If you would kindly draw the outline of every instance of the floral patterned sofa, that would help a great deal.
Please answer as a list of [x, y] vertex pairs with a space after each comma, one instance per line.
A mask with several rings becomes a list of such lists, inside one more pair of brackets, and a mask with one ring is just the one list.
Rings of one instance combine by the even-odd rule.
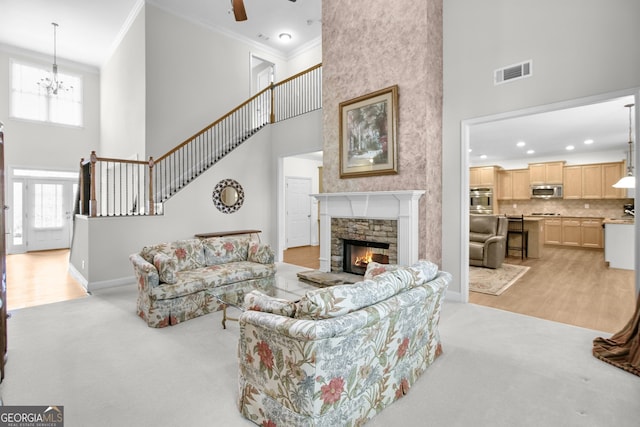
[[174, 324], [221, 309], [221, 305], [214, 295], [223, 294], [232, 302], [234, 295], [244, 295], [240, 291], [251, 285], [268, 293], [274, 287], [275, 275], [274, 253], [270, 246], [253, 241], [248, 236], [235, 236], [183, 240], [144, 247], [140, 253], [132, 254], [129, 258], [133, 264], [138, 286], [137, 313], [151, 327], [163, 327]]
[[376, 270], [388, 270], [374, 277], [369, 268], [364, 281], [309, 291], [297, 302], [279, 300], [254, 291], [246, 295], [245, 303], [251, 307], [240, 316], [239, 359], [239, 386], [238, 407], [243, 416], [257, 424], [265, 426], [360, 426], [384, 408], [407, 393], [412, 385], [441, 352], [438, 324], [443, 295], [452, 279], [450, 273], [439, 271], [435, 264], [422, 260], [410, 267], [387, 266]]

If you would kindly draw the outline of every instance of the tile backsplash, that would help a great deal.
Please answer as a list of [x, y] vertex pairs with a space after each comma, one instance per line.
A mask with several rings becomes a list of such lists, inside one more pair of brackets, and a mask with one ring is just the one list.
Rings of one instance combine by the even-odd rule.
[[634, 199], [592, 200], [587, 199], [581, 200], [575, 200], [553, 199], [548, 200], [536, 199], [537, 200], [498, 201], [499, 204], [498, 213], [510, 215], [529, 215], [532, 213], [555, 213], [565, 216], [615, 218], [624, 215], [624, 204], [634, 204]]

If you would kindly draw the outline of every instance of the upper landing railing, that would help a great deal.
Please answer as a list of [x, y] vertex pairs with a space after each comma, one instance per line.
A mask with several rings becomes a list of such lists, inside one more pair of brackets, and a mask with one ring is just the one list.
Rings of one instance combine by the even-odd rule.
[[322, 108], [322, 68], [319, 64], [281, 82], [271, 85], [157, 159], [150, 157], [148, 161], [130, 160], [100, 157], [93, 151], [88, 160], [82, 159], [80, 165], [80, 190], [77, 213], [94, 217], [105, 216], [153, 215], [162, 213], [162, 204], [173, 195], [265, 126]]

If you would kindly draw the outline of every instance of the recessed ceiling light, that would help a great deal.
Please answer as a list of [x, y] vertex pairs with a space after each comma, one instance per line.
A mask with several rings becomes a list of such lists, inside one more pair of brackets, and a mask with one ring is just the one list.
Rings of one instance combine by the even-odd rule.
[[523, 147], [527, 144], [523, 141], [519, 141], [518, 143], [517, 141], [517, 146], [519, 147]]
[[530, 154], [534, 154], [535, 152], [534, 150], [530, 149], [525, 153]]
[[292, 35], [289, 33], [283, 33], [279, 34], [279, 39], [285, 42], [289, 41], [292, 39]]
[[566, 145], [566, 150], [569, 151], [571, 151], [575, 149], [576, 148], [572, 145], [568, 145], [567, 147]]
[[584, 142], [584, 144], [589, 145], [595, 142], [594, 141], [593, 139], [586, 139]]
[[484, 154], [479, 157], [482, 159], [486, 159], [487, 157], [487, 155], [484, 155]]
[[472, 151], [471, 147], [470, 149], [469, 147], [468, 152], [471, 153]]

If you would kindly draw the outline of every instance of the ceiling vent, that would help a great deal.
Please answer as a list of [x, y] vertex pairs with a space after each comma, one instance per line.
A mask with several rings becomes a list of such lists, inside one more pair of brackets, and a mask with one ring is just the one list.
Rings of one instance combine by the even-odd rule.
[[532, 73], [532, 61], [530, 60], [522, 63], [512, 65], [495, 70], [494, 75], [494, 84], [496, 85], [504, 83], [515, 80], [521, 79], [526, 77], [530, 77]]

